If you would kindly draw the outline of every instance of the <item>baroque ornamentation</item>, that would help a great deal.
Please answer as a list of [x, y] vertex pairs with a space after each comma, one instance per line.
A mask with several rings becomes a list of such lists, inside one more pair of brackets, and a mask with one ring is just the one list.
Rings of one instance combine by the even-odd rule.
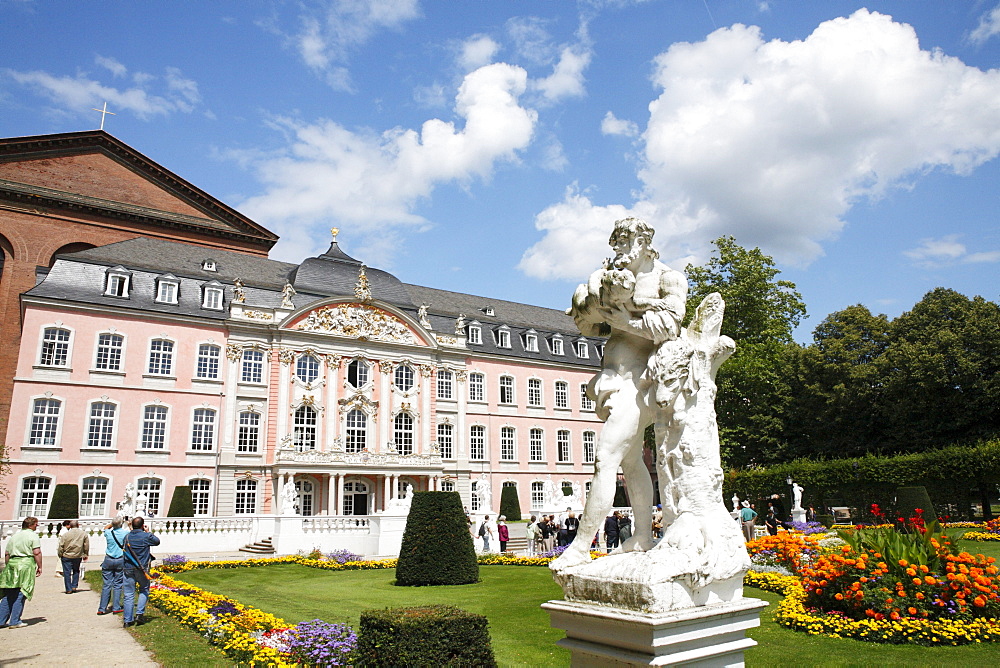
[[243, 311], [243, 316], [248, 319], [254, 320], [267, 321], [272, 321], [274, 318], [273, 314], [265, 312], [258, 310]]
[[363, 263], [359, 270], [358, 278], [355, 287], [355, 295], [358, 300], [362, 302], [367, 302], [372, 299], [372, 295], [369, 282], [365, 270], [365, 266]]
[[294, 361], [295, 357], [295, 352], [291, 349], [282, 347], [277, 349], [278, 354], [278, 358], [281, 364], [286, 365], [290, 365]]
[[338, 400], [340, 414], [343, 414], [356, 409], [368, 414], [370, 418], [374, 421], [377, 413], [379, 402], [368, 398], [361, 393], [357, 393], [348, 398], [346, 397]]
[[311, 312], [307, 318], [294, 327], [299, 330], [327, 333], [356, 339], [413, 344], [418, 342], [415, 336], [401, 320], [385, 312], [367, 305], [355, 304], [338, 304], [317, 309]]
[[231, 343], [226, 345], [226, 356], [231, 362], [235, 362], [239, 360], [242, 355], [243, 345]]

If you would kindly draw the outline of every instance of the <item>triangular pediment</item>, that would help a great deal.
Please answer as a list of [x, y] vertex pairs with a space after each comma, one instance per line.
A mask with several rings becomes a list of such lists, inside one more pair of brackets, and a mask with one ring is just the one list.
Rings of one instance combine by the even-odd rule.
[[425, 347], [437, 345], [433, 337], [428, 337], [421, 326], [404, 313], [386, 305], [340, 301], [329, 303], [311, 308], [291, 318], [281, 325], [283, 329], [322, 334], [346, 338]]
[[236, 238], [269, 248], [278, 239], [276, 235], [103, 131], [92, 131], [55, 135], [0, 139], [0, 196], [7, 198], [28, 198], [41, 205], [57, 209], [63, 207], [121, 218], [132, 218], [144, 224], [178, 226], [212, 235]]

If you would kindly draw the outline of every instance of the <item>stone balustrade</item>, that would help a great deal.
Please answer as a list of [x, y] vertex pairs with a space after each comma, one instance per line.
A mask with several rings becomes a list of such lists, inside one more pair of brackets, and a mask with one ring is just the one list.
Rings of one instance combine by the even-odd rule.
[[396, 453], [373, 453], [369, 452], [351, 453], [340, 451], [327, 452], [310, 450], [300, 452], [289, 449], [279, 449], [276, 454], [276, 463], [323, 464], [342, 464], [362, 466], [394, 467], [405, 468], [442, 468], [442, 460], [440, 455], [404, 455]]

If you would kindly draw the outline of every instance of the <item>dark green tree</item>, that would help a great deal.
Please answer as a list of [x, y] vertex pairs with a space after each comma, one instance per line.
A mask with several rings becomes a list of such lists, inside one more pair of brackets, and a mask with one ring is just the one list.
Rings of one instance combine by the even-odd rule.
[[168, 517], [194, 517], [194, 508], [190, 485], [178, 485], [174, 489], [168, 512]]
[[77, 484], [57, 484], [54, 489], [52, 499], [48, 513], [49, 518], [58, 520], [67, 519], [79, 519], [79, 489]]
[[780, 273], [772, 259], [757, 248], [747, 249], [740, 246], [732, 236], [723, 236], [714, 241], [716, 251], [705, 265], [698, 267], [690, 265], [686, 268], [689, 284], [687, 315], [689, 319], [704, 297], [713, 292], [719, 292], [726, 304], [722, 333], [733, 338], [737, 345], [736, 353], [720, 370], [717, 379], [719, 388], [716, 404], [723, 455], [729, 466], [764, 461], [780, 450], [783, 440], [783, 416], [789, 397], [781, 363], [788, 347], [794, 345], [792, 331], [806, 314], [806, 307], [793, 283], [777, 278]]
[[508, 521], [521, 521], [521, 513], [516, 484], [503, 486], [501, 494], [500, 514], [505, 516]]
[[413, 496], [396, 568], [396, 585], [404, 586], [453, 585], [477, 583], [479, 579], [479, 571], [474, 547], [459, 493], [455, 492], [416, 492]]

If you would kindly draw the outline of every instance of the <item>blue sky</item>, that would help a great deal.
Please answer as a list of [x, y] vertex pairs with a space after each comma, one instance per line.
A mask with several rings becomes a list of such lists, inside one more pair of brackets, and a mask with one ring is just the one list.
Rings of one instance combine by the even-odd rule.
[[271, 257], [296, 262], [325, 248], [334, 225], [347, 252], [413, 283], [560, 308], [567, 307], [572, 290], [608, 252], [606, 237], [615, 218], [637, 214], [654, 224], [662, 259], [678, 268], [707, 259], [712, 239], [725, 233], [773, 255], [804, 296], [810, 315], [796, 336], [805, 341], [823, 316], [857, 302], [895, 317], [937, 285], [997, 301], [1000, 263], [1000, 69], [1000, 4], [974, 1], [824, 2], [741, 0], [458, 2], [80, 2], [0, 0], [0, 133], [7, 137], [95, 129], [101, 117], [91, 109], [109, 103], [106, 131], [282, 236]]

